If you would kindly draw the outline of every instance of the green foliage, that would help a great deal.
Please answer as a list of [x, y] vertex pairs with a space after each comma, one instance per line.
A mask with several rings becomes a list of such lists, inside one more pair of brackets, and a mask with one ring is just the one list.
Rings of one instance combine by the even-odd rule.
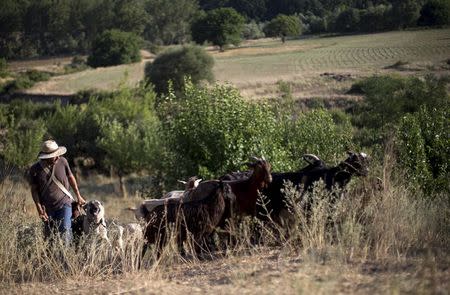
[[49, 80], [51, 76], [49, 73], [35, 70], [30, 70], [23, 73], [18, 74], [18, 75], [15, 79], [11, 81], [6, 83], [3, 90], [4, 93], [12, 93], [19, 90], [27, 89], [33, 87], [35, 83]]
[[7, 127], [6, 142], [3, 152], [3, 157], [5, 161], [18, 167], [24, 169], [32, 163], [36, 161], [46, 130], [43, 122], [40, 120], [18, 119], [20, 120], [12, 120]]
[[334, 29], [339, 32], [351, 32], [356, 31], [359, 25], [360, 21], [360, 13], [358, 9], [350, 8], [345, 10], [340, 13], [335, 21], [334, 25]]
[[441, 25], [445, 25], [450, 24], [450, 1], [446, 0], [428, 0], [421, 9], [420, 12], [419, 24], [422, 25], [428, 26]]
[[342, 154], [347, 150], [352, 147], [352, 129], [349, 118], [341, 113], [340, 116], [339, 125], [334, 122], [333, 114], [328, 111], [322, 109], [318, 109], [301, 114], [296, 120], [288, 119], [284, 125], [284, 145], [286, 147], [296, 168], [300, 168], [302, 164], [300, 160], [304, 154], [309, 153], [318, 155], [327, 162], [335, 162], [340, 159]]
[[104, 32], [95, 39], [92, 46], [92, 52], [88, 59], [88, 64], [93, 67], [109, 66], [137, 62], [141, 60], [140, 51], [140, 40], [138, 36], [134, 34], [121, 31], [113, 29], [115, 30], [109, 30]]
[[450, 140], [449, 136], [450, 124], [450, 105], [448, 104], [439, 108], [431, 108], [423, 107], [416, 113], [407, 115], [401, 119], [397, 133], [397, 146], [401, 165], [407, 169], [406, 177], [423, 188], [428, 192], [450, 191]]
[[168, 83], [170, 80], [175, 91], [179, 91], [183, 88], [185, 77], [190, 77], [191, 80], [195, 85], [204, 80], [211, 82], [214, 78], [212, 69], [214, 62], [213, 58], [203, 49], [201, 47], [193, 46], [182, 46], [184, 47], [175, 48], [161, 54], [152, 63], [148, 63], [145, 70], [145, 75], [149, 82], [150, 82], [155, 86], [155, 90], [159, 93], [167, 93], [168, 89]]
[[[237, 90], [229, 87], [216, 85], [210, 89], [198, 87], [188, 83], [183, 94], [183, 99], [172, 99], [161, 105], [164, 115], [163, 127], [166, 155], [164, 170], [168, 176], [174, 179], [189, 176], [196, 175], [206, 178], [216, 177], [229, 171], [243, 168], [242, 164], [252, 155], [259, 156], [263, 155], [270, 160], [274, 167], [285, 168], [280, 165], [285, 162], [286, 154], [279, 144], [277, 125], [273, 112], [265, 105], [248, 103], [242, 98]], [[173, 92], [170, 97], [176, 98]]]
[[160, 0], [146, 0], [146, 10], [149, 16], [148, 22], [144, 34], [145, 39], [152, 43], [160, 45], [177, 44], [182, 44], [190, 40], [190, 27], [192, 20], [196, 17], [199, 12], [198, 4], [196, 0], [174, 0], [170, 1]]
[[282, 40], [284, 43], [287, 36], [296, 36], [300, 35], [302, 30], [301, 25], [300, 19], [295, 15], [289, 16], [280, 14], [269, 22], [264, 29], [265, 34], [270, 37], [280, 37]]
[[265, 35], [262, 28], [262, 24], [259, 24], [254, 21], [250, 21], [252, 22], [245, 24], [243, 30], [242, 34], [243, 38], [249, 40], [254, 39], [258, 39], [263, 38], [266, 36]]
[[8, 71], [8, 67], [7, 62], [5, 58], [0, 58], [0, 78], [3, 78], [8, 76], [9, 75]]
[[69, 147], [67, 154], [69, 158], [73, 158], [79, 155], [80, 148], [79, 144], [83, 142], [82, 135], [79, 131], [79, 127], [85, 119], [86, 114], [79, 105], [70, 105], [62, 106], [57, 102], [55, 111], [47, 116], [46, 121], [47, 130], [51, 137], [57, 139], [58, 144]]
[[365, 129], [359, 138], [360, 143], [366, 146], [376, 143], [382, 143], [385, 138], [392, 132], [393, 128], [405, 114], [417, 112], [422, 105], [434, 107], [447, 103], [449, 98], [446, 92], [446, 86], [448, 82], [445, 78], [440, 79], [429, 75], [425, 80], [413, 77], [404, 78], [399, 76], [373, 76], [358, 83], [354, 88], [359, 88], [366, 95], [363, 103], [356, 107], [353, 122], [357, 127]]
[[224, 46], [229, 44], [238, 45], [241, 41], [241, 36], [244, 24], [244, 18], [232, 8], [219, 8], [207, 12], [204, 16], [199, 18], [192, 24], [191, 31], [193, 40], [199, 44], [203, 44], [206, 40], [215, 45], [219, 46], [222, 51]]
[[120, 175], [128, 174], [129, 173], [139, 171], [146, 168], [149, 170], [158, 158], [158, 143], [159, 139], [157, 135], [157, 126], [156, 121], [147, 123], [143, 125], [139, 125], [133, 121], [126, 124], [121, 123], [116, 120], [110, 121], [105, 120], [100, 123], [100, 136], [97, 142], [99, 148], [103, 149], [106, 154], [106, 164], [115, 167]]
[[417, 0], [393, 0], [392, 3], [392, 19], [397, 28], [403, 28], [416, 25], [418, 20], [419, 16], [420, 5]]

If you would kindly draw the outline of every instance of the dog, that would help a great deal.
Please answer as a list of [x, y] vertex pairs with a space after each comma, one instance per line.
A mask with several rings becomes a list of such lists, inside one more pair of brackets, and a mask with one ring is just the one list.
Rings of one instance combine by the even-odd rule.
[[108, 237], [108, 232], [105, 219], [105, 210], [103, 204], [97, 200], [93, 200], [86, 203], [83, 207], [85, 214], [81, 214], [73, 220], [72, 229], [75, 237], [83, 235], [93, 238], [98, 238], [102, 241], [106, 242], [107, 244], [111, 245], [110, 241]]

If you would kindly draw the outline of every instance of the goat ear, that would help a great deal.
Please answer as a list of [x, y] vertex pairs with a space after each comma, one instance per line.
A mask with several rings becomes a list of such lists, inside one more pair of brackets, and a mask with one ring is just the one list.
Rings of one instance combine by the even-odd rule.
[[353, 151], [347, 150], [347, 154], [350, 156], [354, 155], [355, 153]]
[[177, 180], [177, 182], [184, 184], [188, 183], [187, 182], [182, 180]]

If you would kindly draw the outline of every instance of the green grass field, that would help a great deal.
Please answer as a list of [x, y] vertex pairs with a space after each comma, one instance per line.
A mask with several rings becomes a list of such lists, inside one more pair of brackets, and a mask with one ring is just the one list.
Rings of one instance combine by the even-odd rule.
[[[354, 79], [365, 76], [399, 71], [403, 73], [416, 74], [449, 72], [450, 68], [446, 62], [450, 57], [450, 29], [436, 29], [434, 30], [400, 31], [373, 34], [331, 37], [314, 37], [289, 41], [283, 44], [278, 40], [272, 39], [245, 42], [238, 48], [233, 48], [224, 52], [211, 51], [216, 61], [214, 71], [217, 81], [230, 83], [239, 88], [244, 96], [249, 98], [272, 97], [278, 93], [277, 81], [282, 80], [292, 82], [295, 97], [330, 97], [343, 95]], [[29, 93], [68, 94], [87, 89], [109, 90], [117, 87], [125, 81], [131, 86], [142, 79], [145, 62], [135, 64], [89, 70], [78, 73], [56, 77], [47, 82], [40, 83], [28, 91]], [[345, 81], [336, 81], [332, 78], [319, 75], [326, 72], [350, 74], [350, 78]], [[385, 69], [399, 61], [407, 63], [401, 68]]]

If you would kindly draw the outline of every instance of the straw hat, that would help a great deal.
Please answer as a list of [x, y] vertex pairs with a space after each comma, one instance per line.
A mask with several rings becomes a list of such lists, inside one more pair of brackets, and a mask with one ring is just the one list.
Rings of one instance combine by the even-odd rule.
[[58, 146], [58, 144], [53, 140], [46, 140], [42, 145], [41, 151], [38, 156], [39, 159], [47, 159], [56, 157], [65, 154], [67, 150], [66, 147], [62, 146]]

